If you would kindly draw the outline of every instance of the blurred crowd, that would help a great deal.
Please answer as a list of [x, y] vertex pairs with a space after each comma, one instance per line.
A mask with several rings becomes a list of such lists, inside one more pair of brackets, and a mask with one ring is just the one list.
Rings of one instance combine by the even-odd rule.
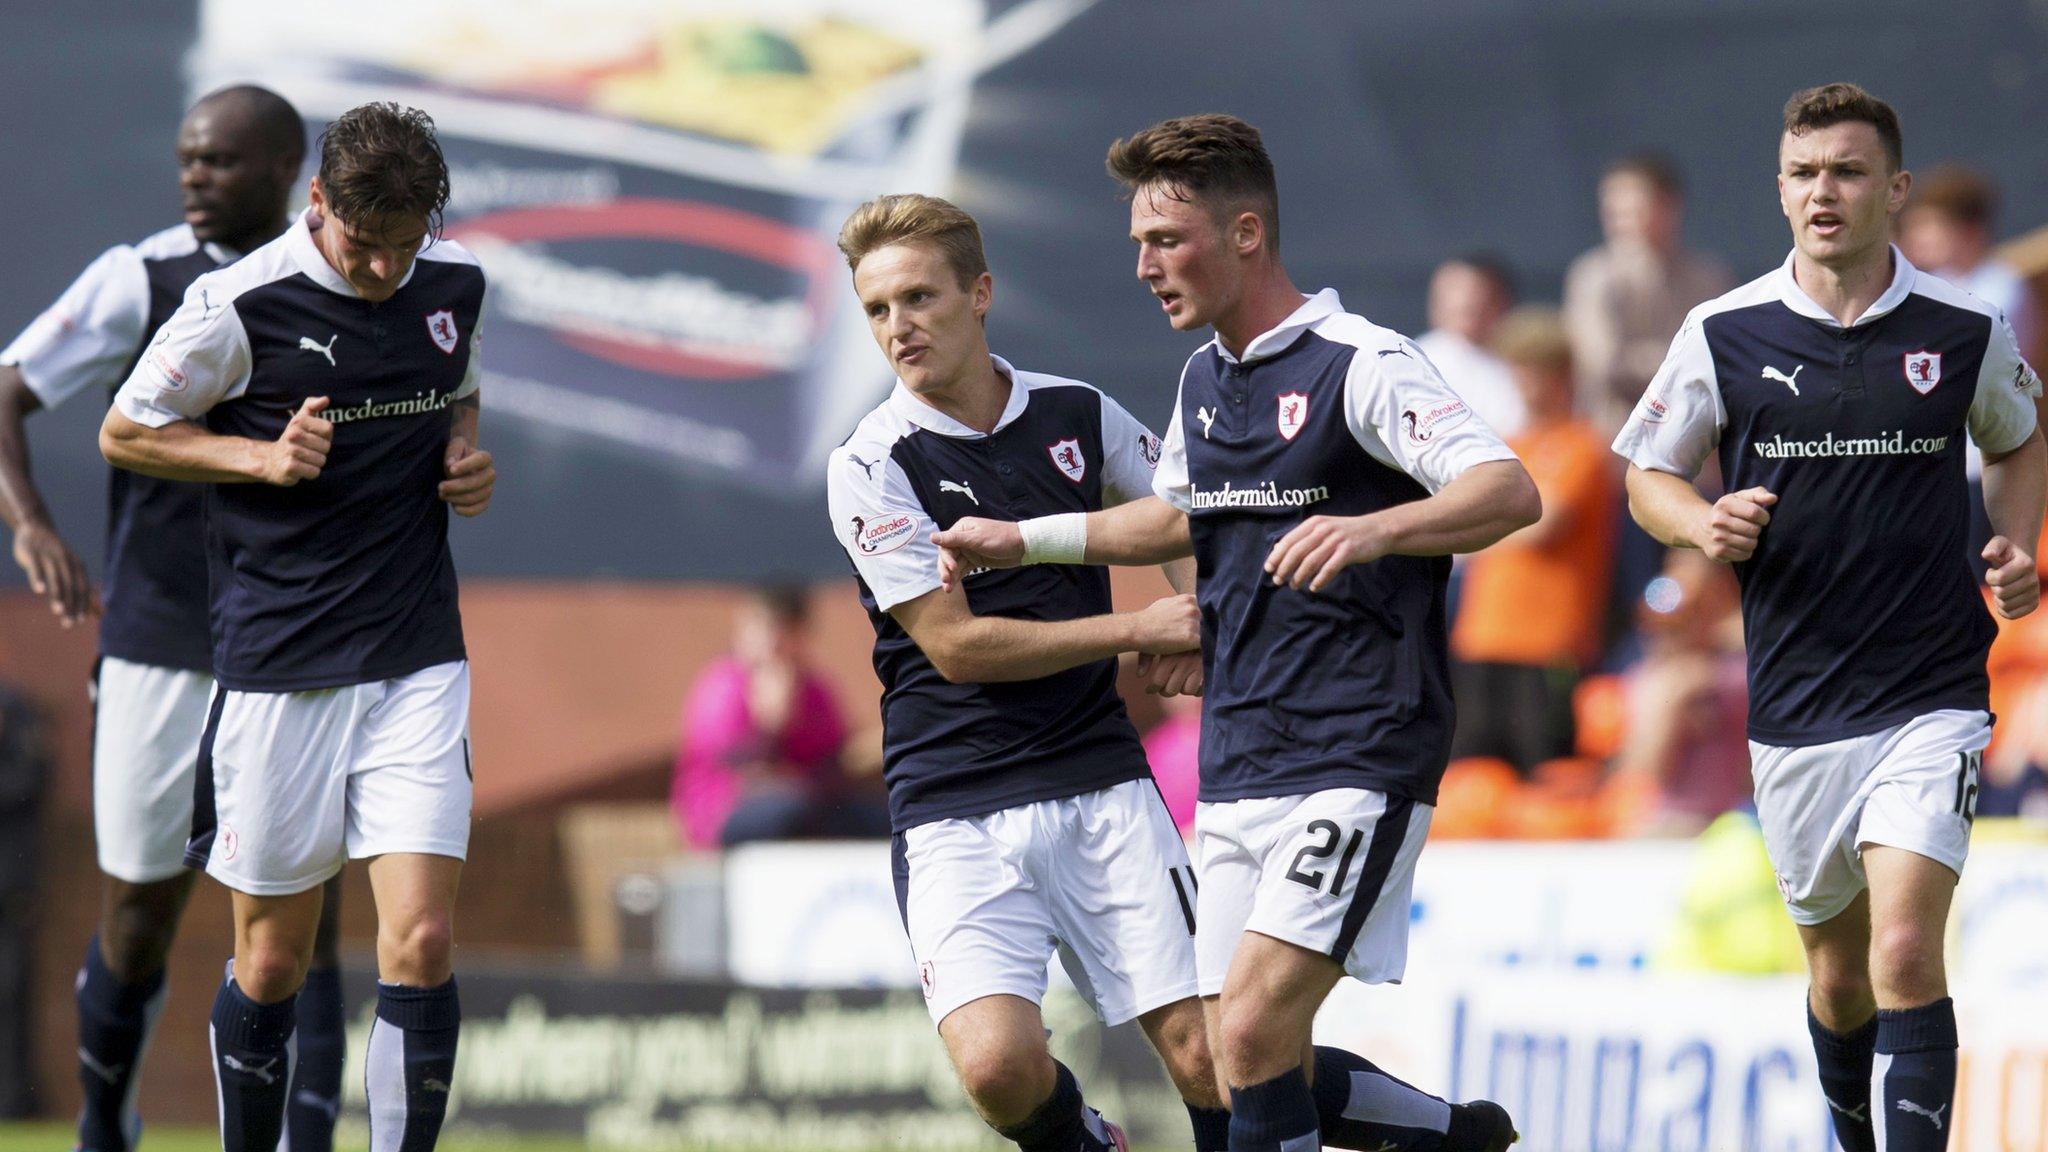
[[[1544, 497], [1541, 520], [1481, 553], [1458, 558], [1451, 588], [1451, 643], [1458, 722], [1433, 834], [1442, 837], [1582, 838], [1694, 834], [1750, 801], [1745, 666], [1734, 572], [1694, 551], [1663, 548], [1629, 519], [1621, 487], [1625, 464], [1608, 446], [1656, 372], [1688, 311], [1738, 283], [1726, 262], [1683, 245], [1685, 190], [1679, 169], [1662, 155], [1636, 154], [1609, 164], [1596, 190], [1603, 242], [1569, 265], [1559, 308], [1525, 303], [1510, 264], [1491, 253], [1459, 254], [1433, 271], [1420, 345], [1455, 390], [1517, 450]], [[761, 840], [887, 835], [888, 826], [872, 719], [851, 723], [811, 660], [805, 600], [800, 589], [763, 590], [736, 618], [731, 654], [704, 669], [685, 705], [672, 795], [684, 843], [705, 849]], [[1898, 243], [1908, 259], [2002, 309], [2032, 361], [2042, 362], [2037, 307], [2020, 272], [1995, 257], [1996, 191], [1984, 175], [1956, 166], [1926, 172], [1899, 221]], [[1984, 761], [1978, 815], [2048, 815], [2048, 613], [2001, 625], [1990, 659], [1996, 735]], [[1179, 697], [1134, 708], [1165, 803], [1184, 832], [1192, 827], [1197, 787], [1198, 700]], [[1990, 531], [1979, 499], [1973, 499], [1972, 566]], [[1973, 496], [1982, 460], [1969, 448]], [[1700, 483], [1714, 496], [1712, 464]]]

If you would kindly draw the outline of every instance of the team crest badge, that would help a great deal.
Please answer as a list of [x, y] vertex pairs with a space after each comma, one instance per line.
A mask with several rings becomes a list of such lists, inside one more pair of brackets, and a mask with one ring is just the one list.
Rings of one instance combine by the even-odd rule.
[[1082, 481], [1086, 472], [1086, 464], [1078, 439], [1067, 438], [1050, 445], [1048, 451], [1054, 463], [1069, 480], [1078, 483]]
[[1923, 350], [1906, 354], [1903, 359], [1904, 370], [1907, 381], [1918, 392], [1924, 395], [1929, 392], [1941, 381], [1941, 354]]
[[443, 309], [426, 314], [425, 320], [430, 335], [437, 347], [446, 354], [453, 354], [458, 342], [457, 327], [451, 310]]
[[1298, 435], [1305, 423], [1308, 403], [1308, 398], [1304, 393], [1290, 392], [1279, 396], [1277, 403], [1277, 428], [1283, 439], [1290, 442]]

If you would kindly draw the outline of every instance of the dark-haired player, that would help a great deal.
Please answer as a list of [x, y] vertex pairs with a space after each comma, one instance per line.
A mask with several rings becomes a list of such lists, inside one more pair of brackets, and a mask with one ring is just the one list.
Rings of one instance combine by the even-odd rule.
[[[139, 1068], [164, 997], [164, 963], [195, 878], [182, 859], [191, 824], [194, 764], [212, 687], [201, 487], [115, 470], [110, 483], [105, 559], [107, 576], [96, 669], [93, 791], [98, 858], [104, 877], [101, 919], [76, 981], [83, 1101], [76, 1146], [85, 1152], [126, 1152], [137, 1140]], [[188, 111], [176, 139], [185, 223], [104, 253], [0, 355], [0, 515], [14, 532], [14, 559], [68, 628], [94, 611], [93, 595], [83, 564], [59, 534], [31, 478], [23, 424], [28, 414], [97, 388], [111, 396], [195, 279], [276, 237], [287, 225], [287, 200], [305, 152], [304, 127], [294, 107], [268, 89], [238, 85], [207, 94]], [[339, 883], [332, 884], [299, 1013], [299, 1055], [290, 1114], [290, 1145], [301, 1152], [324, 1152], [331, 1144], [345, 1042], [334, 932]]]
[[322, 904], [321, 886], [349, 857], [366, 858], [378, 913], [379, 998], [366, 1056], [372, 1149], [414, 1152], [434, 1147], [452, 1083], [459, 1013], [452, 969], [452, 910], [469, 824], [468, 673], [447, 536], [447, 508], [472, 516], [486, 509], [495, 475], [489, 456], [475, 448], [479, 415], [477, 333], [486, 284], [469, 253], [435, 237], [449, 176], [429, 117], [394, 104], [368, 104], [343, 115], [324, 132], [308, 210], [275, 241], [195, 282], [118, 394], [101, 432], [102, 450], [115, 465], [158, 477], [207, 483], [215, 693], [200, 746], [193, 835], [185, 857], [233, 890], [236, 954], [215, 1002], [210, 1031], [227, 1152], [270, 1152], [277, 1142], [292, 1054], [293, 1002], [305, 973]]
[[[1888, 241], [1911, 185], [1895, 110], [1855, 85], [1830, 84], [1796, 93], [1785, 107], [1777, 183], [1794, 248], [1782, 267], [1694, 310], [1614, 446], [1630, 463], [1626, 482], [1634, 516], [1653, 537], [1736, 565], [1748, 653], [1750, 746], [1757, 808], [1780, 888], [1805, 947], [1810, 975], [1808, 1022], [1836, 1135], [1849, 1152], [1941, 1150], [1951, 1137], [1958, 1034], [1943, 965], [1943, 934], [1954, 888], [1967, 855], [1979, 762], [1991, 735], [1986, 658], [1994, 632], [1967, 560], [1966, 436], [1983, 450], [1983, 496], [1994, 536], [1982, 551], [1998, 614], [2011, 620], [2034, 611], [2040, 594], [2034, 554], [2048, 496], [2048, 455], [2035, 419], [2041, 385], [1997, 310], [1914, 267]], [[1692, 487], [1699, 468], [1716, 451], [1729, 493], [1711, 504]]]
[[1298, 1152], [1325, 1143], [1393, 1152], [1501, 1152], [1515, 1137], [1508, 1114], [1492, 1102], [1453, 1104], [1410, 1087], [1348, 1051], [1310, 1047], [1313, 1016], [1339, 978], [1394, 982], [1404, 971], [1412, 878], [1448, 755], [1451, 721], [1444, 602], [1450, 552], [1478, 550], [1537, 519], [1539, 498], [1524, 468], [1407, 339], [1343, 310], [1333, 290], [1305, 297], [1280, 263], [1276, 180], [1257, 129], [1231, 116], [1207, 115], [1165, 121], [1111, 147], [1108, 167], [1129, 191], [1138, 272], [1176, 330], [1215, 329], [1185, 366], [1152, 497], [1098, 512], [1008, 522], [963, 519], [937, 538], [948, 580], [971, 567], [1031, 563], [1154, 564], [1193, 552], [1198, 564], [1204, 667], [1196, 959], [1216, 1063], [1227, 1082], [1232, 1152]]

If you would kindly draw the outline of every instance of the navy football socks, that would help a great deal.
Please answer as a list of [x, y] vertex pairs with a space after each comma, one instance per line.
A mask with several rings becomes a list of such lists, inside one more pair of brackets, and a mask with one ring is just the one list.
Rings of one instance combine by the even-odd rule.
[[221, 1133], [224, 1152], [275, 1152], [282, 1132], [286, 1101], [291, 1080], [291, 1041], [296, 1015], [296, 995], [272, 1004], [257, 1004], [236, 985], [230, 964], [213, 1006], [209, 1032], [221, 1112]]
[[289, 1152], [332, 1152], [334, 1130], [339, 1108], [346, 1048], [345, 1019], [338, 968], [316, 968], [309, 971], [297, 998], [296, 1063], [286, 1116]]
[[1875, 1152], [1875, 1139], [1870, 1112], [1873, 1061], [1878, 1025], [1875, 1018], [1846, 1034], [1830, 1031], [1813, 1015], [1809, 1001], [1807, 1021], [1818, 1063], [1822, 1091], [1837, 1140], [1844, 1152]]
[[1886, 1152], [1940, 1152], [1947, 1148], [1953, 1118], [1952, 1105], [1956, 1086], [1958, 1037], [1952, 999], [1946, 997], [1927, 1006], [1905, 1009], [1878, 1010], [1870, 1100], [1881, 1106], [1882, 1116], [1872, 1119], [1884, 1125]]
[[1208, 1108], [1186, 1103], [1194, 1134], [1196, 1152], [1228, 1152], [1230, 1112], [1223, 1108]]
[[1099, 1116], [1090, 1116], [1077, 1082], [1070, 1069], [1055, 1060], [1056, 1078], [1052, 1094], [1025, 1119], [1017, 1124], [998, 1128], [998, 1134], [1018, 1144], [1022, 1152], [1111, 1152], [1113, 1146], [1100, 1126]]
[[83, 1102], [77, 1133], [78, 1148], [86, 1152], [129, 1152], [139, 1135], [140, 1121], [135, 1108], [142, 1061], [166, 992], [163, 972], [136, 984], [123, 984], [105, 964], [97, 935], [90, 942], [75, 984], [78, 1025], [78, 1063]]
[[1451, 1126], [1453, 1106], [1444, 1100], [1428, 1094], [1383, 1071], [1363, 1057], [1342, 1049], [1320, 1046], [1315, 1047], [1315, 1074], [1312, 1088], [1322, 1139], [1335, 1147], [1393, 1152], [1439, 1152], [1448, 1147], [1445, 1137]]
[[370, 1152], [430, 1152], [435, 1146], [452, 1090], [460, 1017], [456, 981], [452, 979], [429, 989], [379, 982], [379, 997], [365, 1059], [365, 1078], [370, 1114]]
[[1316, 1103], [1303, 1070], [1296, 1067], [1274, 1079], [1250, 1086], [1231, 1088], [1230, 1152], [1317, 1152], [1321, 1148]]

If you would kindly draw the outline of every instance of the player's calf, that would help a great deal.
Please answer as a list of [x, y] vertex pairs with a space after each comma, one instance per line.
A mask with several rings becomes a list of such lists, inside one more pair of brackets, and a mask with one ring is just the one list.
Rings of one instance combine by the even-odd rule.
[[339, 874], [325, 884], [322, 908], [310, 966], [297, 999], [296, 1060], [286, 1118], [288, 1145], [292, 1152], [331, 1152], [342, 1087], [346, 1050], [346, 1025], [338, 958], [338, 923], [341, 881]]
[[1188, 1111], [1195, 1140], [1196, 1152], [1225, 1152], [1228, 1146], [1229, 1113], [1224, 1103], [1227, 1089], [1221, 1082], [1212, 1057], [1203, 1002], [1190, 997], [1143, 1014], [1138, 1020], [1161, 1058]]
[[940, 1033], [964, 1090], [986, 1123], [1026, 1152], [1108, 1152], [1123, 1147], [1122, 1134], [1085, 1103], [1079, 1086], [1071, 1071], [1050, 1056], [1039, 1006], [1019, 995], [993, 994], [974, 999], [949, 1013], [939, 1022]]

